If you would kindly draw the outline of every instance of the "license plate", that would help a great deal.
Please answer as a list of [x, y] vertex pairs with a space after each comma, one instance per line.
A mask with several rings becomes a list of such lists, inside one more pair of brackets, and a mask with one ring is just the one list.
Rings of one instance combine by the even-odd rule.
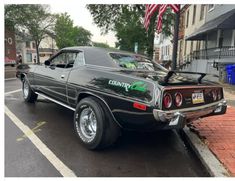
[[192, 93], [192, 103], [194, 104], [203, 103], [204, 102], [204, 98], [203, 93]]

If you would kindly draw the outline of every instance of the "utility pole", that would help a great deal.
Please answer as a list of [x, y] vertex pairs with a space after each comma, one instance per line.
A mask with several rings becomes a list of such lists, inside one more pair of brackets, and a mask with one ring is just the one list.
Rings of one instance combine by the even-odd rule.
[[177, 58], [178, 41], [179, 28], [180, 16], [180, 8], [179, 6], [179, 10], [176, 14], [175, 20], [174, 31], [173, 46], [172, 61], [172, 70], [176, 70]]

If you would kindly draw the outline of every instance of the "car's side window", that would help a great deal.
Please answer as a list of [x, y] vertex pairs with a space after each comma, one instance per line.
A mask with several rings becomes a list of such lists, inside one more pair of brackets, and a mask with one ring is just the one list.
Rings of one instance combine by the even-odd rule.
[[85, 64], [83, 53], [84, 52], [65, 52], [67, 53], [62, 53], [57, 56], [53, 59], [52, 58], [51, 65], [52, 65], [56, 67], [63, 68], [70, 68], [80, 66]]
[[53, 59], [52, 58], [51, 65], [58, 67], [63, 68], [65, 68], [67, 64], [67, 62], [66, 53], [62, 53], [60, 54]]
[[77, 52], [75, 56], [74, 54], [75, 57], [74, 66], [75, 67], [81, 66], [85, 64], [84, 55], [84, 53], [82, 52]]

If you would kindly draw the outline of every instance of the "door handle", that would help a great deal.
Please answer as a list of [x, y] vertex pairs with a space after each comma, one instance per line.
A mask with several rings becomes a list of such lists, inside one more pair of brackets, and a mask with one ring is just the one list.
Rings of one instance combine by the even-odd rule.
[[61, 75], [61, 79], [64, 79], [65, 77], [65, 75]]

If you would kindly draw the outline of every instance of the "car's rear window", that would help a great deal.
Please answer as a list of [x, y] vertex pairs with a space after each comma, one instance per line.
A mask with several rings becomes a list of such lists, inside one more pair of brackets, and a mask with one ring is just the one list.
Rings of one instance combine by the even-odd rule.
[[111, 58], [112, 57], [116, 64], [123, 68], [130, 69], [138, 69], [142, 70], [157, 71], [162, 70], [160, 71], [164, 71], [167, 70], [160, 65], [156, 63], [154, 63], [149, 59], [143, 56], [137, 55], [128, 54], [114, 53], [110, 53]]

